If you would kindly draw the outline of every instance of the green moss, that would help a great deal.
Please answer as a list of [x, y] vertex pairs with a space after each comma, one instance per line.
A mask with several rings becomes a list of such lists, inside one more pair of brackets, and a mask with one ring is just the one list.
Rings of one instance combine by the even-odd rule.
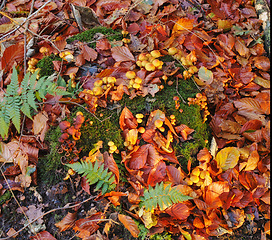
[[47, 134], [46, 135], [45, 141], [49, 146], [49, 153], [46, 155], [39, 158], [38, 165], [38, 172], [39, 180], [47, 184], [53, 184], [57, 183], [62, 180], [63, 176], [59, 173], [57, 173], [57, 170], [68, 168], [61, 163], [61, 157], [64, 155], [57, 152], [60, 145], [58, 141], [59, 136], [60, 137], [61, 133], [60, 128], [56, 127], [51, 127]]
[[12, 196], [11, 191], [7, 190], [4, 194], [0, 196], [0, 206], [10, 199]]
[[[110, 28], [102, 27], [96, 27], [91, 29], [90, 29], [78, 34], [71, 37], [66, 40], [68, 42], [66, 43], [71, 43], [76, 40], [78, 40], [82, 42], [90, 42], [92, 41], [95, 34], [97, 33], [101, 33], [107, 37], [107, 38], [110, 42], [116, 40], [118, 41], [123, 39], [121, 32], [118, 30], [114, 30]], [[90, 47], [94, 48], [96, 47], [96, 43], [94, 42], [89, 44]]]
[[54, 72], [54, 68], [53, 61], [61, 61], [62, 59], [60, 57], [53, 54], [49, 55], [51, 56], [47, 56], [41, 59], [37, 64], [37, 68], [40, 68], [40, 72], [39, 73], [40, 77], [47, 76], [49, 76], [53, 74]]

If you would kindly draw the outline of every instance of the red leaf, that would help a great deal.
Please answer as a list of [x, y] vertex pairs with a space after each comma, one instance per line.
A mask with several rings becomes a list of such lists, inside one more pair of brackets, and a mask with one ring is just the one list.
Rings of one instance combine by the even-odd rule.
[[246, 131], [251, 130], [257, 130], [261, 128], [262, 126], [262, 122], [259, 120], [254, 119], [256, 120], [251, 120], [245, 123], [242, 127], [240, 131], [240, 135], [241, 134]]
[[135, 62], [135, 59], [133, 55], [127, 47], [121, 46], [117, 46], [113, 48], [112, 49], [112, 57], [117, 61], [131, 61]]
[[103, 154], [104, 160], [104, 165], [105, 163], [104, 167], [109, 169], [109, 171], [115, 174], [116, 182], [119, 183], [119, 170], [117, 165], [112, 155], [113, 154], [109, 155], [108, 152], [106, 152]]
[[1, 69], [5, 70], [5, 72], [8, 72], [9, 70], [13, 65], [15, 61], [19, 62], [23, 60], [24, 54], [24, 46], [21, 42], [19, 43], [18, 43], [6, 48], [1, 59]]
[[34, 236], [31, 236], [30, 239], [35, 240], [58, 240], [52, 236], [48, 231], [43, 231], [39, 233]]
[[86, 176], [85, 176], [81, 178], [81, 185], [82, 189], [90, 195], [91, 195], [90, 190], [90, 185], [87, 181]]
[[158, 183], [159, 183], [164, 180], [164, 179], [166, 175], [166, 165], [164, 161], [160, 161], [159, 163], [152, 168], [149, 174], [147, 182], [147, 186], [151, 185], [153, 187]]
[[[92, 216], [84, 219], [80, 219], [75, 222], [75, 226], [73, 228], [75, 232], [79, 232], [76, 236], [80, 237], [81, 238], [89, 237], [90, 236], [98, 230], [99, 226], [97, 223], [98, 220], [99, 221], [101, 217], [101, 213], [99, 212]], [[94, 220], [95, 220], [98, 219], [97, 221], [93, 221]]]
[[146, 144], [146, 145], [141, 146], [138, 150], [131, 155], [131, 159], [129, 161], [129, 168], [132, 169], [137, 169], [137, 170], [142, 168], [146, 163], [148, 154], [148, 149], [149, 151], [150, 144]]

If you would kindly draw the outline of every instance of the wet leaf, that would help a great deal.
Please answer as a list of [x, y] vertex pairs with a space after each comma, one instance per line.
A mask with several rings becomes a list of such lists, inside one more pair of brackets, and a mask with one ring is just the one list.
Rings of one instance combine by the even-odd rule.
[[216, 156], [215, 159], [218, 165], [219, 166], [221, 167], [223, 171], [225, 171], [230, 168], [234, 168], [237, 164], [239, 159], [240, 154], [239, 150], [235, 147], [226, 147], [219, 151]]
[[126, 215], [120, 214], [118, 214], [118, 218], [120, 222], [122, 222], [126, 229], [130, 230], [129, 231], [133, 237], [137, 238], [140, 232], [140, 230], [139, 230], [137, 225], [131, 217]]

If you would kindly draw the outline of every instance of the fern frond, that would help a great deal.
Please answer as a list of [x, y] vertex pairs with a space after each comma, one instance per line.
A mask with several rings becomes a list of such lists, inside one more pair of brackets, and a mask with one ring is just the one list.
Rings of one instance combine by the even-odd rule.
[[19, 88], [18, 78], [18, 74], [17, 71], [13, 65], [13, 71], [11, 77], [11, 81], [9, 85], [8, 84], [7, 89], [5, 95], [9, 96], [16, 95]]
[[150, 187], [149, 185], [149, 189], [144, 191], [144, 196], [140, 197], [141, 201], [140, 203], [140, 207], [145, 206], [146, 210], [150, 211], [158, 207], [162, 210], [163, 210], [175, 203], [182, 202], [193, 198], [182, 194], [181, 192], [174, 188], [171, 188], [171, 184], [167, 185], [164, 189], [164, 185], [162, 181], [161, 184], [156, 184], [155, 188]]
[[107, 171], [109, 170], [107, 169], [104, 170], [104, 164], [103, 164], [99, 167], [98, 162], [96, 162], [93, 166], [93, 163], [88, 161], [82, 161], [72, 164], [66, 164], [67, 166], [71, 168], [78, 173], [84, 175], [82, 176], [86, 176], [87, 182], [91, 185], [97, 183], [96, 187], [94, 191], [98, 191], [101, 187], [102, 194], [105, 194], [109, 189], [113, 189], [115, 186], [114, 182], [115, 178], [113, 174]]
[[2, 137], [7, 136], [9, 128], [9, 124], [6, 123], [3, 116], [0, 116], [0, 134]]

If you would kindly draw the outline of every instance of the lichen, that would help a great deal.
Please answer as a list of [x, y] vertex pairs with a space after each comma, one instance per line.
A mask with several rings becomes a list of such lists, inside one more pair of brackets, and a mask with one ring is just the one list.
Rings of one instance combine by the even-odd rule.
[[76, 40], [78, 40], [82, 42], [90, 42], [89, 45], [90, 47], [95, 48], [96, 46], [96, 42], [92, 42], [94, 37], [96, 33], [101, 33], [107, 37], [107, 38], [110, 42], [116, 40], [122, 40], [123, 37], [122, 36], [121, 32], [118, 30], [114, 30], [110, 28], [102, 27], [97, 27], [90, 29], [83, 32], [75, 35], [67, 39], [67, 43], [71, 43]]

